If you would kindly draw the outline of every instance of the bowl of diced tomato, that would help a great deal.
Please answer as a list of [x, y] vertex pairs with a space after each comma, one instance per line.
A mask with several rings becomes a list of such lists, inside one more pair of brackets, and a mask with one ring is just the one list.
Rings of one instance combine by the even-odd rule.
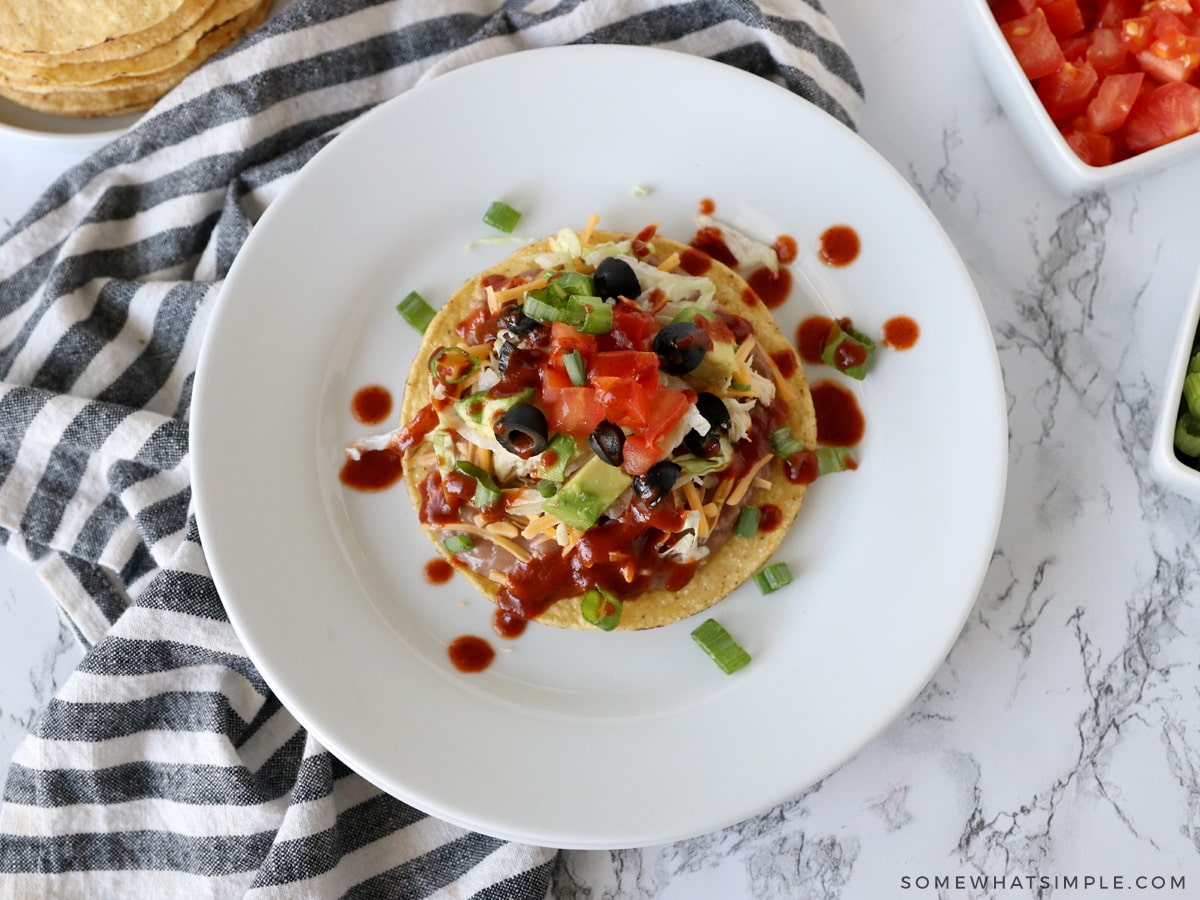
[[971, 24], [981, 62], [992, 87], [1031, 152], [1058, 188], [1073, 192], [1118, 182], [1155, 170], [1200, 150], [1200, 0], [968, 0]]

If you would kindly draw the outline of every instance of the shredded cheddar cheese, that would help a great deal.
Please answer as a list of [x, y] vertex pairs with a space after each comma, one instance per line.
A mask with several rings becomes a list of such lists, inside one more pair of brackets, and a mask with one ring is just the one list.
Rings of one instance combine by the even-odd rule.
[[593, 213], [588, 218], [583, 229], [579, 235], [581, 245], [585, 247], [590, 245], [592, 236], [596, 226], [600, 220], [600, 215]]
[[[548, 280], [542, 277], [537, 279], [498, 291], [496, 291], [489, 286], [487, 290], [489, 309], [494, 312], [498, 311], [504, 304], [511, 300], [523, 298], [526, 292], [543, 288], [548, 285]], [[496, 305], [493, 308], [493, 301]]]
[[779, 393], [782, 398], [790, 403], [794, 398], [794, 394], [786, 380], [769, 354], [765, 355], [771, 370], [772, 378]]
[[735, 505], [741, 502], [747, 491], [757, 475], [758, 471], [772, 459], [772, 455], [768, 454], [762, 457], [752, 465], [750, 469], [739, 479], [734, 489], [725, 502], [729, 505]]
[[454, 525], [454, 529], [463, 531], [490, 540], [498, 546], [506, 550], [521, 562], [528, 562], [533, 556], [523, 547], [507, 537], [490, 532], [486, 528], [471, 524], [459, 522]]
[[681, 260], [678, 252], [674, 252], [658, 264], [657, 269], [666, 272], [670, 272], [679, 266]]

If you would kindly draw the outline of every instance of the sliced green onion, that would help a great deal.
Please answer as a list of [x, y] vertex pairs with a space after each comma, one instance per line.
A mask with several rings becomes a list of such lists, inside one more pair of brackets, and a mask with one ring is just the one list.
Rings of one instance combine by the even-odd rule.
[[1174, 436], [1174, 445], [1178, 452], [1190, 457], [1200, 457], [1200, 417], [1185, 411], [1178, 419]]
[[586, 621], [605, 631], [614, 630], [619, 624], [623, 608], [622, 601], [598, 586], [594, 586], [587, 591], [581, 599], [581, 613]]
[[586, 368], [582, 357], [578, 349], [574, 349], [563, 356], [564, 365], [573, 385], [578, 386], [584, 386], [587, 381]]
[[771, 432], [769, 436], [769, 444], [772, 450], [777, 456], [786, 459], [806, 449], [804, 444], [792, 434], [787, 427], [783, 426]]
[[792, 582], [794, 577], [786, 563], [779, 562], [770, 564], [761, 569], [753, 575], [753, 579], [763, 594], [769, 594]]
[[595, 296], [594, 278], [581, 272], [569, 271], [551, 271], [543, 274], [549, 282], [548, 288], [560, 297], [565, 298], [572, 295], [590, 297]]
[[568, 306], [582, 308], [582, 321], [577, 324], [578, 329], [584, 333], [596, 335], [610, 333], [613, 326], [613, 311], [612, 307], [595, 298], [587, 298], [588, 302], [583, 298], [574, 295], [569, 298]]
[[738, 537], [747, 538], [753, 538], [757, 534], [760, 515], [759, 509], [752, 506], [747, 506], [742, 508], [737, 522], [735, 528], [735, 533]]
[[548, 498], [553, 496], [557, 493], [558, 487], [553, 481], [543, 479], [537, 482], [537, 489], [540, 495], [544, 498]]
[[418, 331], [423, 334], [436, 314], [434, 310], [418, 292], [412, 291], [397, 305], [396, 309], [407, 322]]
[[488, 225], [506, 233], [512, 233], [522, 214], [503, 201], [495, 201], [490, 204], [483, 217], [483, 222]]
[[1200, 373], [1192, 373], [1185, 376], [1183, 383], [1183, 396], [1189, 411], [1194, 415], [1200, 415]]
[[746, 392], [751, 391], [752, 385], [739, 382], [735, 380], [731, 380], [730, 386], [730, 390], [738, 392]]
[[726, 629], [714, 619], [709, 618], [691, 632], [692, 638], [713, 660], [726, 674], [732, 674], [751, 661], [751, 656], [741, 645], [737, 643]]
[[457, 385], [468, 379], [475, 372], [479, 365], [478, 360], [462, 348], [455, 346], [441, 348], [429, 360], [429, 371], [434, 378], [446, 385]]
[[559, 321], [575, 325], [574, 319], [578, 318], [578, 314], [569, 308], [565, 300], [544, 289], [527, 292], [522, 307], [524, 314], [544, 324]]
[[875, 347], [874, 341], [866, 335], [850, 327], [846, 319], [833, 324], [822, 353], [822, 361], [826, 364], [832, 366], [848, 376], [860, 380], [864, 378], [873, 358]]
[[480, 467], [468, 461], [458, 459], [454, 466], [455, 470], [475, 480], [476, 488], [472, 501], [473, 505], [480, 509], [485, 509], [500, 501], [501, 494], [490, 474]]
[[453, 439], [449, 432], [438, 429], [432, 432], [431, 437], [439, 470], [444, 473], [448, 473], [454, 466], [455, 460]]
[[818, 477], [851, 469], [857, 468], [857, 463], [850, 454], [850, 449], [846, 447], [818, 447], [814, 451], [818, 467]]
[[443, 547], [450, 553], [456, 554], [468, 551], [474, 548], [475, 545], [473, 539], [467, 534], [456, 533], [449, 536], [442, 541]]

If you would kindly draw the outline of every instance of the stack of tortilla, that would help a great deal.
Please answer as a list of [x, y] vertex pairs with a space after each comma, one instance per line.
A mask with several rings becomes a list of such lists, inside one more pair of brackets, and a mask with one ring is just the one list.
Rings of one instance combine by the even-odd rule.
[[3, 0], [0, 4], [0, 96], [40, 112], [80, 117], [116, 115], [146, 109], [201, 63], [265, 20], [273, 0]]

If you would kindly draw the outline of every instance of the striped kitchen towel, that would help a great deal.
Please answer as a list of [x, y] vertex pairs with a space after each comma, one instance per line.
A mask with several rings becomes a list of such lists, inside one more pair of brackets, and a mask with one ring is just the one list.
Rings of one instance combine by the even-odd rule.
[[62, 176], [0, 242], [0, 536], [10, 549], [34, 559], [88, 652], [17, 750], [0, 805], [0, 897], [130, 898], [215, 897], [545, 897], [553, 888], [556, 851], [504, 842], [440, 822], [383, 793], [345, 767], [297, 724], [260, 676], [226, 619], [198, 541], [190, 490], [187, 412], [198, 351], [223, 277], [260, 213], [314, 154], [362, 112], [436, 74], [493, 55], [538, 46], [583, 42], [657, 45], [711, 57], [778, 81], [853, 127], [862, 91], [836, 31], [816, 0], [295, 0], [266, 25], [194, 73], [126, 134]]

